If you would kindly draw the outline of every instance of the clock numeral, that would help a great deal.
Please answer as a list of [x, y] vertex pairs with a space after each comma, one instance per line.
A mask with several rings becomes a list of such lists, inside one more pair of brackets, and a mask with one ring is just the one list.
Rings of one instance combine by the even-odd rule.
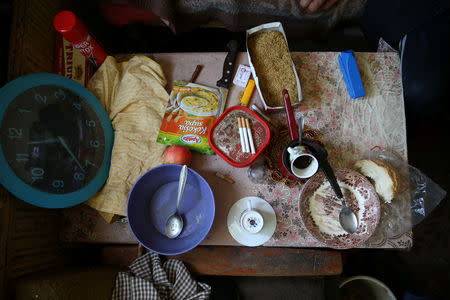
[[32, 168], [31, 171], [32, 179], [32, 183], [33, 183], [37, 180], [41, 180], [43, 179], [44, 171], [42, 168]]
[[12, 128], [8, 128], [8, 132], [10, 140], [11, 139], [17, 139], [22, 138], [22, 129]]
[[94, 127], [96, 126], [96, 122], [93, 120], [86, 120], [86, 122], [85, 122], [87, 127]]
[[98, 148], [100, 145], [99, 141], [95, 140], [96, 141], [90, 141], [90, 146], [94, 148]]
[[20, 162], [24, 162], [29, 161], [29, 154], [23, 153], [16, 153], [16, 161]]
[[75, 103], [74, 101], [73, 105], [77, 110], [81, 111], [82, 107], [82, 104], [80, 103]]
[[85, 176], [84, 173], [79, 172], [75, 172], [77, 173], [74, 173], [74, 179], [76, 180], [80, 180], [78, 181], [84, 180]]
[[42, 103], [46, 104], [47, 99], [46, 96], [42, 96], [39, 94], [35, 94], [35, 100]]
[[92, 162], [88, 160], [85, 160], [85, 168], [89, 168], [87, 167], [92, 166], [96, 167], [95, 163]]
[[59, 99], [63, 101], [66, 99], [66, 96], [63, 90], [62, 89], [58, 89], [58, 90], [54, 92], [54, 94], [55, 98]]
[[60, 188], [64, 187], [64, 181], [62, 180], [53, 180], [52, 182], [52, 186], [55, 188]]
[[26, 113], [33, 112], [31, 110], [23, 109], [24, 108], [20, 108], [17, 110], [21, 113]]

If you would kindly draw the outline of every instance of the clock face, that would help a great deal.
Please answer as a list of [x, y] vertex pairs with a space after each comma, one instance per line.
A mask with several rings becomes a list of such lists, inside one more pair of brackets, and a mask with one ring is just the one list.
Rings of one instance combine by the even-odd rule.
[[104, 161], [106, 152], [105, 141], [105, 130], [98, 115], [87, 101], [74, 92], [63, 87], [47, 85], [41, 85], [26, 90], [15, 98], [6, 109], [0, 127], [1, 141], [1, 147], [6, 160], [16, 176], [31, 187], [50, 194], [64, 194], [74, 192], [81, 189], [90, 183], [97, 175]]

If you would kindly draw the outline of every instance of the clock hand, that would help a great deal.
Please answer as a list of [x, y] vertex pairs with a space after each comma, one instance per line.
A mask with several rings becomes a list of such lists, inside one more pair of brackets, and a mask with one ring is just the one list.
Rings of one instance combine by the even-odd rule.
[[57, 139], [62, 145], [70, 155], [75, 161], [80, 168], [80, 169], [84, 171], [84, 170], [80, 163], [77, 159], [76, 157], [70, 149], [63, 138], [64, 137], [58, 136]]
[[58, 142], [58, 139], [54, 138], [52, 138], [50, 139], [43, 140], [37, 141], [31, 141], [27, 143], [29, 144], [35, 144], [50, 143]]

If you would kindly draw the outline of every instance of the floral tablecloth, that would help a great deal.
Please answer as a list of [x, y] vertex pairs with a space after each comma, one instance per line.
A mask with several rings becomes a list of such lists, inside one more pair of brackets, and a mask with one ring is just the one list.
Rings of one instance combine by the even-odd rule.
[[[354, 100], [350, 98], [338, 63], [338, 52], [293, 52], [292, 57], [300, 78], [303, 100], [294, 110], [297, 120], [301, 113], [305, 116], [305, 126], [320, 133], [320, 140], [328, 150], [330, 163], [334, 167], [352, 168], [354, 162], [364, 157], [372, 148], [377, 146], [393, 151], [405, 160], [407, 159], [406, 126], [400, 70], [400, 59], [397, 53], [355, 53], [367, 97]], [[194, 152], [191, 167], [203, 176], [211, 186], [215, 196], [216, 212], [214, 223], [202, 245], [239, 245], [230, 235], [227, 228], [227, 219], [228, 211], [235, 202], [246, 196], [258, 196], [269, 202], [276, 212], [277, 224], [275, 234], [262, 246], [293, 247], [321, 247], [306, 230], [300, 218], [298, 207], [301, 185], [291, 186], [268, 179], [262, 184], [251, 183], [247, 175], [248, 168], [233, 168], [217, 155], [202, 155]], [[101, 217], [81, 206], [65, 210], [61, 240], [70, 242], [136, 243], [126, 224], [120, 223], [108, 225]], [[169, 84], [176, 80], [189, 79], [196, 66], [200, 64], [204, 66], [197, 79], [198, 83], [214, 86], [221, 76], [222, 68], [226, 53], [163, 53], [151, 55], [162, 66]], [[407, 232], [398, 236], [389, 236], [384, 226], [379, 226], [373, 236], [364, 244], [359, 247], [366, 248], [410, 248], [412, 244], [412, 232]], [[243, 90], [233, 85], [228, 95], [227, 106], [237, 105]], [[231, 185], [214, 175], [218, 171], [234, 179], [235, 183]], [[272, 118], [286, 124], [284, 111], [270, 114]], [[248, 64], [247, 53], [238, 53], [237, 64]], [[260, 106], [259, 94], [255, 91], [250, 101]], [[272, 144], [279, 136], [273, 134]], [[165, 88], [170, 91], [170, 84]]]
[[[400, 71], [400, 59], [396, 53], [355, 53], [367, 97], [354, 100], [349, 97], [337, 59], [338, 53], [327, 53], [293, 53], [292, 56], [298, 72], [302, 88], [303, 98], [300, 107], [295, 109], [297, 120], [301, 113], [305, 116], [305, 125], [322, 133], [320, 139], [328, 150], [330, 163], [334, 167], [352, 168], [355, 161], [360, 159], [375, 146], [394, 151], [406, 160], [407, 156], [406, 139], [406, 128]], [[253, 192], [272, 204], [277, 216], [277, 227], [275, 233], [265, 246], [297, 246], [320, 247], [303, 226], [298, 210], [298, 202], [301, 186], [290, 188], [280, 182], [270, 182], [266, 184], [253, 186]], [[408, 232], [396, 237], [388, 237], [384, 229], [380, 226], [375, 233], [362, 247], [408, 248], [412, 246], [412, 233]], [[281, 120], [284, 114], [280, 114], [277, 118]]]

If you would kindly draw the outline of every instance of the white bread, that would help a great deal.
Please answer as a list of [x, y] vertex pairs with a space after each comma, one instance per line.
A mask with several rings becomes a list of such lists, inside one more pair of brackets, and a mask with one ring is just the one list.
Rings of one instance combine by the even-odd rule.
[[391, 202], [398, 188], [398, 179], [396, 171], [388, 164], [378, 160], [360, 160], [355, 163], [355, 167], [360, 173], [369, 178], [374, 185], [377, 193], [382, 199], [384, 202], [389, 203]]

